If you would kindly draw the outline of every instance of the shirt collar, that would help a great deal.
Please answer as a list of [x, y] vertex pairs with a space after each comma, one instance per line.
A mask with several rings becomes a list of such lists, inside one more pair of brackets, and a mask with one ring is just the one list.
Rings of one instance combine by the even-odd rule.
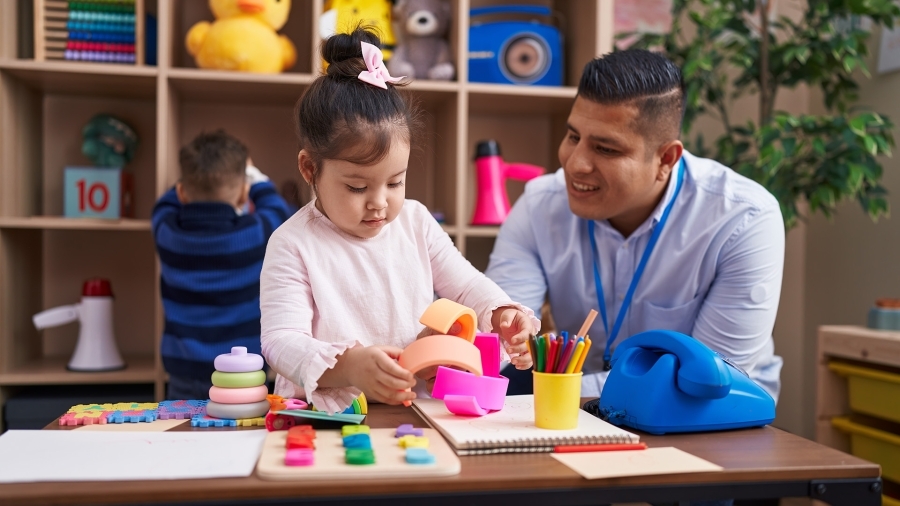
[[197, 202], [182, 206], [179, 216], [179, 219], [182, 225], [201, 224], [205, 224], [211, 222], [232, 221], [238, 217], [237, 213], [233, 207], [227, 203], [217, 202]]

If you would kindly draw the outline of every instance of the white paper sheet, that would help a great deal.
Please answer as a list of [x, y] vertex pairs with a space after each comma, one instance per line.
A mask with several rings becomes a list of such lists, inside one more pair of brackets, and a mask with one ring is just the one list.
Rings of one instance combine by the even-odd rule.
[[152, 422], [125, 423], [89, 424], [79, 426], [70, 430], [85, 431], [127, 432], [163, 432], [174, 428], [185, 423], [189, 425], [191, 420], [179, 419], [171, 419], [169, 420], [156, 420]]
[[0, 483], [56, 481], [99, 481], [185, 479], [235, 477], [245, 477], [251, 474], [259, 457], [267, 430], [246, 430], [222, 432], [118, 432], [59, 430], [13, 431], [0, 435]]
[[550, 455], [587, 479], [594, 479], [629, 476], [687, 473], [723, 471], [722, 467], [673, 447], [662, 447], [642, 450], [571, 453], [554, 453]]

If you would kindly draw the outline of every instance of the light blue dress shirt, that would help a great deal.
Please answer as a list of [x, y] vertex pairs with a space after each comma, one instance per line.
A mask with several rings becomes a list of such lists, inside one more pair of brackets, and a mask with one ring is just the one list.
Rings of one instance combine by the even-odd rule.
[[[686, 171], [682, 188], [634, 294], [615, 344], [630, 336], [650, 329], [668, 329], [690, 335], [734, 361], [777, 400], [780, 387], [781, 358], [775, 355], [772, 334], [780, 296], [784, 258], [785, 231], [778, 202], [764, 187], [720, 164], [685, 152]], [[587, 223], [570, 212], [563, 170], [531, 180], [500, 230], [486, 274], [514, 299], [538, 313], [547, 295], [556, 329], [577, 332], [591, 309], [598, 309]], [[653, 229], [674, 193], [676, 179], [674, 170], [665, 194], [651, 216], [626, 239], [605, 220], [596, 222], [595, 229], [603, 287], [610, 330]], [[588, 332], [594, 344], [584, 365], [583, 396], [599, 396], [607, 374], [603, 370], [603, 348], [607, 338], [599, 316]]]

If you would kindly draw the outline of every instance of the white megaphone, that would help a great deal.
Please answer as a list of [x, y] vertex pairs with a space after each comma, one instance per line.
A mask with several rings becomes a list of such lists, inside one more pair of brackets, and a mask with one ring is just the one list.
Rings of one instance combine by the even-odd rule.
[[90, 279], [84, 283], [81, 303], [48, 309], [33, 316], [33, 322], [38, 330], [65, 324], [78, 320], [81, 324], [75, 351], [68, 364], [68, 369], [73, 371], [94, 372], [118, 370], [124, 368], [125, 364], [117, 349], [113, 329], [113, 298], [109, 281], [104, 279]]

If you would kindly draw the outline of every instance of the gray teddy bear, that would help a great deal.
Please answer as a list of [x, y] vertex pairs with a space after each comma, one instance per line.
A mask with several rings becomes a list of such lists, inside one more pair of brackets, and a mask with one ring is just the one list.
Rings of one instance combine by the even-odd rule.
[[399, 33], [401, 37], [393, 54], [387, 65], [392, 76], [405, 76], [416, 79], [450, 80], [454, 78], [455, 68], [451, 58], [450, 46], [445, 37], [451, 20], [451, 8], [449, 2], [442, 0], [402, 0], [395, 6], [394, 19], [400, 26]]

